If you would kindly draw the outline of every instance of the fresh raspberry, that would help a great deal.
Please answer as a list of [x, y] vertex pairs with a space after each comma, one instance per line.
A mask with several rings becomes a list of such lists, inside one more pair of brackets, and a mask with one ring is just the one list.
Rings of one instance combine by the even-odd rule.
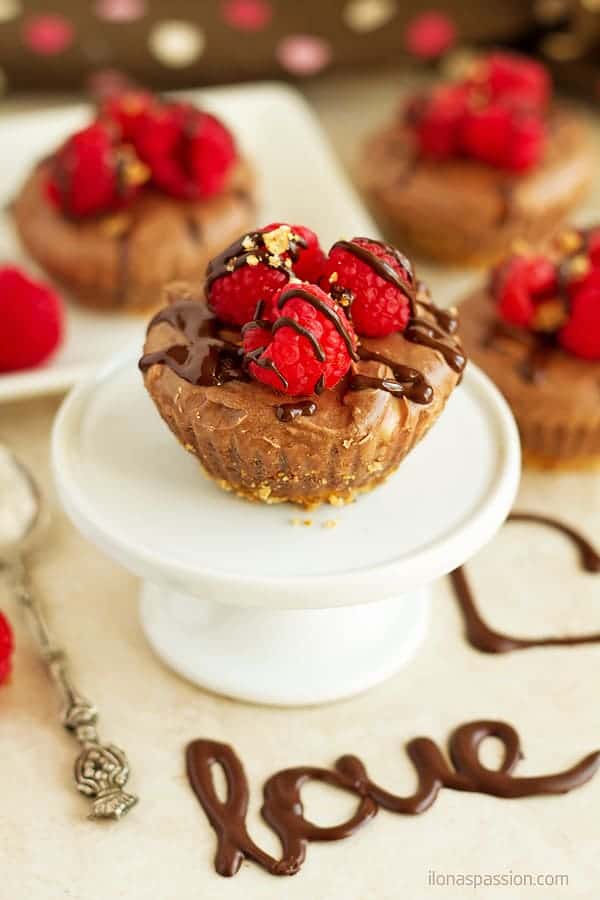
[[427, 97], [418, 97], [408, 105], [405, 115], [407, 121], [414, 129], [420, 152], [424, 157], [437, 160], [449, 159], [459, 154], [462, 144], [462, 131], [464, 119], [467, 113], [468, 92], [463, 85], [444, 85], [437, 88]]
[[541, 256], [529, 257], [515, 256], [493, 274], [493, 291], [501, 317], [510, 324], [527, 328], [532, 326], [538, 304], [554, 296], [558, 289], [558, 279], [555, 265], [548, 258]]
[[46, 285], [32, 280], [15, 267], [0, 267], [0, 372], [15, 371], [35, 367], [46, 361], [59, 345], [63, 332], [63, 311], [61, 299]]
[[544, 153], [547, 136], [547, 130], [545, 124], [539, 115], [532, 113], [522, 114], [515, 112], [513, 116], [511, 135], [503, 166], [511, 171], [522, 172], [528, 171], [539, 163]]
[[150, 168], [154, 182], [162, 190], [178, 198], [195, 201], [207, 199], [222, 191], [227, 177], [236, 159], [236, 151], [232, 133], [215, 117], [183, 102], [152, 106], [142, 115], [136, 127], [135, 146], [141, 158]]
[[148, 172], [145, 166], [141, 165], [132, 148], [115, 144], [110, 126], [97, 122], [71, 136], [52, 158], [47, 185], [47, 192], [51, 201], [66, 215], [81, 218], [105, 213], [123, 207], [135, 197], [142, 183], [147, 180]]
[[[286, 270], [275, 268], [264, 261], [252, 265], [246, 262], [217, 278], [209, 286], [207, 292], [208, 306], [221, 321], [241, 326], [249, 322], [254, 318], [259, 301], [263, 307], [261, 317], [272, 318], [272, 299], [289, 281], [289, 276]], [[247, 254], [242, 254], [247, 260]]]
[[[350, 342], [353, 354], [356, 343], [354, 331], [343, 310], [327, 294], [314, 284], [300, 282], [285, 288], [274, 298], [278, 315], [270, 332], [258, 334], [257, 329], [247, 326], [244, 330], [244, 348], [247, 354], [248, 368], [253, 378], [279, 391], [292, 396], [308, 395], [335, 387], [348, 371], [352, 360], [351, 352], [344, 338], [344, 333]], [[270, 340], [261, 353], [261, 343], [266, 335]], [[302, 295], [298, 291], [313, 298], [316, 305]]]
[[569, 319], [558, 335], [559, 342], [563, 348], [579, 357], [589, 360], [600, 360], [600, 287], [591, 284], [589, 287], [581, 289], [571, 298]]
[[139, 90], [126, 90], [110, 97], [104, 101], [99, 110], [100, 118], [117, 126], [121, 140], [135, 144], [139, 129], [146, 115], [158, 106], [158, 101], [151, 93]]
[[[363, 336], [380, 337], [405, 329], [410, 316], [410, 302], [406, 293], [391, 281], [379, 275], [373, 266], [340, 244], [333, 246], [329, 254], [323, 284], [327, 284], [332, 294], [343, 303], [351, 304], [350, 313], [355, 330]], [[413, 278], [409, 263], [402, 264], [400, 255], [391, 246], [364, 238], [353, 238], [351, 242], [384, 262], [394, 271], [410, 292]]]
[[522, 107], [543, 111], [549, 104], [552, 89], [550, 77], [544, 66], [527, 57], [512, 53], [496, 52], [484, 57], [476, 71], [475, 81], [478, 86], [484, 86], [492, 102], [500, 101], [515, 108]]
[[[276, 314], [272, 305], [273, 296], [286, 285], [293, 274], [303, 280], [310, 280], [306, 276], [302, 277], [301, 272], [308, 272], [318, 277], [322, 274], [324, 259], [317, 237], [309, 228], [278, 223], [272, 223], [257, 231], [244, 236], [221, 254], [209, 266], [207, 295], [209, 306], [220, 320], [241, 326], [254, 318], [257, 306], [261, 302], [261, 318], [274, 319]], [[220, 271], [220, 275], [214, 279], [211, 274], [215, 268]]]
[[14, 639], [12, 629], [7, 619], [0, 610], [0, 684], [6, 682], [10, 675], [12, 667], [12, 658], [14, 650]]
[[509, 109], [499, 104], [495, 104], [471, 111], [464, 121], [462, 133], [462, 145], [467, 155], [494, 166], [504, 166], [509, 153], [512, 133], [512, 115]]
[[595, 267], [600, 267], [600, 228], [593, 228], [588, 231], [586, 238], [586, 251], [591, 263]]
[[[295, 234], [301, 238], [301, 242], [297, 242], [295, 254], [291, 255], [293, 272], [301, 280], [317, 283], [322, 275], [325, 267], [326, 257], [320, 245], [317, 235], [309, 227], [298, 225], [287, 225], [283, 223], [272, 223], [261, 230], [265, 234], [282, 226], [290, 228], [292, 239]], [[288, 252], [282, 255], [287, 258]]]

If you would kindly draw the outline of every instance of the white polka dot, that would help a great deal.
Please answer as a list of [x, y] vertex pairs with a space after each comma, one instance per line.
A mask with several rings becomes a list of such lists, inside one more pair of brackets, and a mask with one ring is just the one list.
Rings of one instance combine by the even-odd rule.
[[183, 68], [193, 63], [202, 55], [205, 45], [205, 36], [203, 31], [193, 24], [182, 20], [170, 20], [162, 22], [154, 27], [150, 33], [149, 42], [151, 51], [163, 65], [175, 68]]
[[349, 0], [343, 12], [343, 18], [347, 26], [351, 29], [358, 32], [368, 32], [376, 30], [390, 21], [398, 11], [397, 3], [393, 0]]
[[19, 0], [0, 0], [0, 22], [7, 22], [19, 16], [22, 12], [22, 6]]

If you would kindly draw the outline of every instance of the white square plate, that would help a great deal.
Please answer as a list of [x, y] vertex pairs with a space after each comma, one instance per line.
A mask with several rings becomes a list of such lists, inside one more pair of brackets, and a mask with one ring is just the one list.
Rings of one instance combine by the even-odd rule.
[[[265, 84], [187, 92], [184, 96], [200, 103], [223, 118], [234, 132], [241, 148], [252, 160], [259, 173], [257, 226], [277, 219], [305, 224], [317, 230], [326, 248], [339, 237], [362, 233], [376, 236], [376, 229], [336, 161], [311, 110], [297, 92], [283, 84]], [[30, 396], [64, 390], [92, 371], [110, 355], [133, 340], [142, 339], [145, 323], [143, 318], [91, 313], [68, 304], [66, 340], [57, 355], [44, 367], [20, 373], [0, 375], [0, 402]], [[0, 124], [0, 145], [2, 149], [2, 168], [0, 172], [0, 203], [5, 209], [33, 163], [57, 146], [75, 129], [82, 126], [90, 116], [90, 108], [84, 104], [57, 110], [4, 116]], [[34, 271], [35, 265], [23, 252], [13, 231], [8, 212], [0, 217], [0, 263], [17, 262]]]

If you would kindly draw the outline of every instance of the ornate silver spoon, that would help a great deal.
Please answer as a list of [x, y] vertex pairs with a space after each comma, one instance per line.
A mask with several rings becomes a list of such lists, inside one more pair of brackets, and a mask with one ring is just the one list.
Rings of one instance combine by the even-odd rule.
[[0, 569], [7, 569], [16, 598], [27, 613], [44, 662], [60, 692], [64, 704], [61, 720], [64, 727], [74, 735], [83, 747], [74, 765], [74, 775], [77, 789], [92, 800], [91, 819], [119, 819], [137, 803], [137, 797], [122, 790], [129, 777], [129, 764], [124, 751], [113, 745], [101, 743], [96, 728], [98, 713], [96, 707], [81, 694], [74, 685], [65, 651], [56, 643], [48, 627], [40, 601], [32, 592], [25, 562], [26, 555], [43, 525], [43, 511], [41, 495], [31, 474], [6, 448], [0, 445]]

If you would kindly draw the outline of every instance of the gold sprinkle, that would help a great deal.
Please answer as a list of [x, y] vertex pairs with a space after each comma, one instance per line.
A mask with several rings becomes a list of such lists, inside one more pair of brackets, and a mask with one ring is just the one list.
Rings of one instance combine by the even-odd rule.
[[271, 492], [271, 488], [267, 485], [261, 485], [257, 491], [257, 495], [261, 501], [266, 501], [270, 496]]
[[547, 332], [553, 332], [563, 325], [568, 317], [563, 303], [558, 297], [538, 305], [533, 321], [533, 327], [536, 331]]
[[313, 519], [307, 518], [303, 520], [302, 521], [302, 525], [306, 527], [311, 527], [313, 523], [312, 520]]
[[277, 228], [263, 234], [263, 241], [270, 254], [280, 256], [289, 250], [291, 234], [291, 228], [287, 225], [282, 225]]
[[249, 266], [257, 266], [259, 263], [259, 259], [256, 255], [252, 254], [251, 254], [246, 257], [246, 261]]
[[560, 249], [566, 253], [572, 253], [578, 250], [582, 245], [583, 239], [580, 233], [574, 230], [571, 229], [561, 232], [557, 239]]
[[530, 246], [525, 240], [521, 239], [517, 239], [512, 242], [511, 246], [511, 250], [514, 254], [521, 255], [526, 255], [530, 250]]
[[256, 245], [251, 235], [246, 235], [242, 241], [242, 245], [243, 249], [247, 251], [251, 250], [256, 249]]
[[585, 275], [590, 271], [591, 265], [590, 261], [586, 255], [581, 254], [574, 257], [569, 264], [569, 276], [575, 276], [580, 277]]
[[131, 220], [129, 216], [125, 214], [117, 214], [102, 220], [101, 229], [109, 238], [116, 238], [121, 236], [127, 232], [131, 224]]
[[334, 271], [329, 277], [329, 282], [333, 284], [337, 282], [339, 277], [337, 271]]
[[337, 520], [331, 519], [327, 519], [329, 520], [324, 521], [322, 525], [323, 528], [328, 529], [332, 529], [336, 527], [337, 525]]

